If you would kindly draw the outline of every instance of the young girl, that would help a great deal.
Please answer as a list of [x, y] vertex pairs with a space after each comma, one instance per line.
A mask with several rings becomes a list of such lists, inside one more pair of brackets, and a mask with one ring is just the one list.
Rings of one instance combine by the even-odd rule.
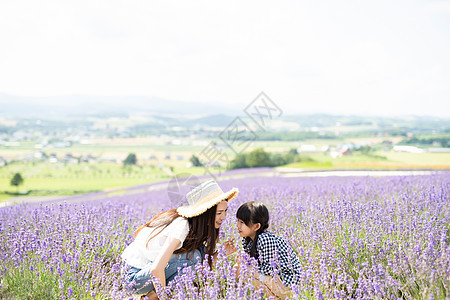
[[[208, 262], [211, 266], [215, 251], [220, 226], [226, 217], [228, 202], [236, 196], [238, 192], [236, 188], [224, 193], [214, 180], [210, 180], [195, 188], [186, 195], [189, 205], [163, 212], [155, 216], [147, 223], [138, 228], [135, 234], [135, 240], [122, 252], [122, 258], [125, 262], [122, 270], [125, 280], [125, 287], [130, 293], [149, 296], [152, 300], [158, 298], [154, 290], [154, 285], [151, 279], [153, 274], [160, 282], [164, 286], [178, 275], [178, 269], [194, 265], [208, 253], [209, 257]], [[224, 246], [228, 254], [234, 250], [230, 242]]]
[[[272, 285], [272, 292], [284, 294], [287, 290], [282, 287], [274, 287], [279, 275], [283, 285], [286, 287], [299, 282], [301, 265], [299, 260], [292, 248], [288, 245], [284, 239], [271, 233], [266, 231], [269, 225], [269, 213], [267, 207], [263, 204], [252, 201], [241, 205], [237, 211], [236, 216], [238, 220], [237, 225], [239, 233], [243, 240], [244, 251], [257, 260], [260, 276], [259, 280], [263, 283]], [[278, 276], [275, 275], [275, 271], [277, 271]]]

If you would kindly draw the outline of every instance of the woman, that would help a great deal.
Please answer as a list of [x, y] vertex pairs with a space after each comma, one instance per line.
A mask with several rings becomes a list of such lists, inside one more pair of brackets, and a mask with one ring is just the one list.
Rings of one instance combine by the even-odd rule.
[[[238, 189], [234, 188], [225, 193], [214, 180], [209, 180], [195, 188], [186, 195], [189, 205], [163, 212], [155, 216], [147, 223], [138, 228], [135, 234], [135, 240], [124, 250], [122, 257], [125, 262], [123, 270], [127, 289], [134, 294], [146, 295], [152, 298], [157, 299], [153, 282], [152, 275], [164, 286], [177, 275], [178, 269], [194, 265], [202, 260], [206, 254], [210, 255], [208, 262], [211, 267], [213, 257], [215, 257], [215, 249], [220, 227], [226, 217], [228, 202], [237, 195]], [[227, 242], [225, 248], [228, 255], [235, 250], [231, 242]]]

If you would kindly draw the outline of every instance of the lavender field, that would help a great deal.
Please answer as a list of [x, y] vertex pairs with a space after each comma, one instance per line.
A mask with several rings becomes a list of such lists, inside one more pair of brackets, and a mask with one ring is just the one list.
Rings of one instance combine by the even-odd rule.
[[[344, 177], [298, 178], [253, 177], [219, 182], [223, 189], [239, 187], [239, 196], [229, 204], [229, 215], [222, 227], [221, 242], [233, 237], [239, 243], [235, 222], [235, 212], [240, 204], [252, 200], [264, 202], [270, 208], [271, 218], [269, 230], [283, 237], [293, 246], [302, 263], [301, 283], [293, 288], [293, 299], [450, 299], [450, 205], [449, 200], [450, 174], [392, 177]], [[158, 190], [92, 200], [80, 198], [62, 203], [24, 204], [0, 209], [0, 270], [1, 278], [0, 299], [128, 299], [133, 297], [121, 290], [119, 253], [133, 240], [134, 230], [158, 212], [172, 208], [176, 203], [168, 197], [167, 190]], [[194, 299], [261, 299], [267, 296], [255, 289], [249, 280], [248, 271], [245, 267], [237, 279], [233, 267], [236, 256], [221, 256], [212, 271], [199, 266], [186, 272], [161, 293], [161, 298]]]

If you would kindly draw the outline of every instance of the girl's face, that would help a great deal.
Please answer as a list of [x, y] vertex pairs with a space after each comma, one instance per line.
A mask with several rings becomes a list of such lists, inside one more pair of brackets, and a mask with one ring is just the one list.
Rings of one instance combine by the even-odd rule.
[[249, 224], [249, 226], [246, 225], [242, 220], [238, 219], [237, 224], [238, 229], [240, 237], [250, 237], [253, 241], [254, 239], [257, 231], [260, 227], [260, 223], [253, 224]]
[[228, 203], [226, 200], [223, 200], [217, 205], [215, 223], [215, 228], [218, 229], [219, 229], [222, 223], [226, 218], [227, 213]]

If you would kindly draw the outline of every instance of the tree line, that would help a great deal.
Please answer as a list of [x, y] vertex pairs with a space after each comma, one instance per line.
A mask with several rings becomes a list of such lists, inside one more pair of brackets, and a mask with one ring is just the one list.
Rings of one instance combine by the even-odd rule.
[[[273, 153], [267, 152], [262, 148], [258, 148], [250, 152], [237, 154], [228, 164], [227, 169], [253, 168], [260, 167], [274, 167], [289, 164], [294, 162], [307, 161], [315, 161], [309, 157], [301, 157], [296, 149], [291, 149], [285, 153]], [[195, 166], [203, 166], [203, 164], [196, 155], [191, 155], [190, 162]]]

